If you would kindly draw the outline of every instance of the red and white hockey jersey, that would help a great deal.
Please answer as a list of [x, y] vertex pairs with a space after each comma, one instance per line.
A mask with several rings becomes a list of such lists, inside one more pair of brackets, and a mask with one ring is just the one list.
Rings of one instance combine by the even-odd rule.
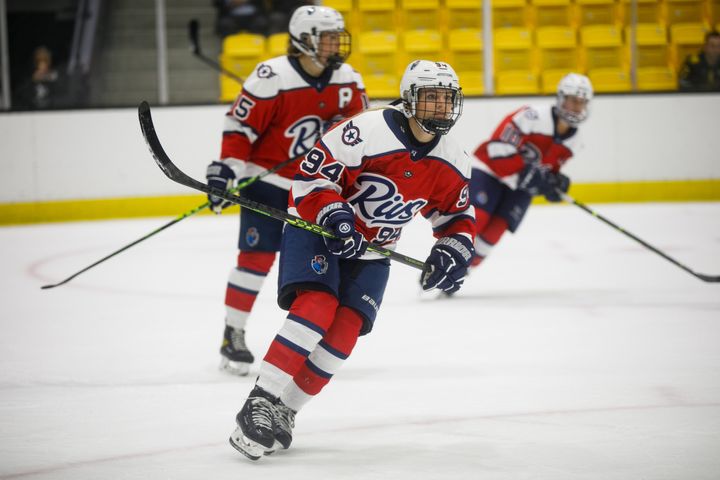
[[[320, 137], [324, 123], [338, 117], [349, 117], [367, 108], [367, 99], [361, 77], [349, 64], [342, 64], [338, 70], [326, 69], [321, 77], [315, 78], [303, 71], [296, 58], [280, 56], [258, 64], [243, 86], [243, 90], [226, 116], [220, 158], [233, 168], [238, 178], [254, 176], [288, 159], [302, 155], [309, 151]], [[288, 190], [299, 161], [280, 170], [275, 174], [264, 177], [264, 181]]]
[[336, 126], [326, 134], [300, 164], [299, 173], [291, 188], [290, 212], [316, 223], [319, 211], [328, 204], [339, 201], [347, 201], [356, 213], [356, 227], [370, 243], [392, 248], [399, 238], [403, 227], [419, 212], [431, 221], [435, 238], [456, 234], [464, 235], [472, 241], [474, 233], [474, 215], [469, 203], [468, 180], [471, 170], [469, 157], [451, 136], [438, 136], [427, 144], [418, 144], [410, 134], [408, 121], [402, 113], [393, 108], [365, 112]]
[[552, 171], [558, 172], [565, 162], [572, 157], [580, 142], [576, 127], [572, 128], [564, 135], [559, 135], [556, 131], [556, 115], [551, 105], [543, 106], [525, 106], [507, 116], [499, 125], [489, 140], [483, 143], [473, 153], [480, 161], [475, 161], [472, 166], [503, 180], [507, 184], [514, 188], [517, 181], [517, 175], [527, 163], [541, 163], [549, 166]]

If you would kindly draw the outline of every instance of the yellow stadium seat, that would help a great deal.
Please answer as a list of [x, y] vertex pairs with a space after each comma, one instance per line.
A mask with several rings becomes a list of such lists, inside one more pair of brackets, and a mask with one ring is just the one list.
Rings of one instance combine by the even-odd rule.
[[626, 70], [613, 68], [602, 68], [588, 71], [588, 75], [596, 92], [606, 93], [619, 92], [626, 92], [631, 90], [632, 86], [629, 74]]
[[540, 27], [536, 29], [536, 43], [538, 47], [547, 49], [562, 48], [574, 48], [577, 43], [576, 35], [574, 29], [567, 27], [547, 26], [549, 27]]
[[464, 71], [456, 71], [458, 75], [461, 87], [465, 96], [478, 95], [484, 95], [484, 83], [483, 72], [482, 70], [476, 71]]
[[[577, 42], [575, 32], [572, 28], [566, 27], [541, 27], [536, 30], [536, 43], [538, 50], [539, 67], [541, 72], [562, 70], [567, 71], [577, 70], [579, 65], [579, 60], [576, 46]], [[543, 91], [546, 85], [543, 81]]]
[[666, 67], [657, 67], [655, 68], [638, 68], [637, 73], [637, 82], [638, 90], [643, 91], [672, 91], [677, 90], [677, 78], [674, 70]]
[[495, 30], [494, 34], [495, 52], [494, 50], [495, 68], [496, 71], [505, 71], [532, 70], [534, 66], [534, 52], [532, 46], [532, 36], [529, 30], [521, 28], [504, 28]]
[[706, 19], [704, 14], [705, 12], [705, 6], [703, 0], [668, 0], [666, 5], [665, 14], [665, 22], [669, 25], [688, 23], [705, 23]]
[[400, 0], [402, 16], [402, 25], [405, 30], [420, 29], [436, 29], [440, 27], [439, 8], [439, 0]]
[[275, 33], [277, 34], [270, 35], [267, 40], [268, 50], [271, 57], [279, 56], [284, 55], [287, 51], [289, 39], [289, 33]]
[[[667, 68], [670, 63], [667, 30], [665, 26], [658, 24], [638, 24], [635, 33], [636, 37], [637, 59], [637, 64], [638, 68]], [[628, 54], [631, 47], [632, 30], [631, 27], [625, 27], [625, 35], [627, 40]]]
[[552, 70], [543, 70], [541, 76], [541, 93], [546, 94], [553, 94], [557, 92], [557, 86], [561, 78], [576, 69], [554, 69]]
[[671, 43], [679, 45], [700, 45], [704, 44], [704, 39], [706, 32], [703, 24], [678, 24], [670, 26], [670, 35]]
[[496, 48], [505, 49], [524, 49], [532, 47], [532, 38], [530, 30], [523, 28], [503, 28], [494, 30], [494, 42]]
[[524, 2], [503, 3], [508, 0], [504, 0], [500, 2], [493, 1], [492, 20], [494, 29], [503, 28], [508, 28], [513, 27], [526, 28], [530, 26], [529, 15], [529, 11], [527, 6]]
[[[659, 23], [664, 25], [665, 21], [663, 13], [663, 2], [656, 0], [637, 0], [637, 24], [655, 24]], [[629, 26], [632, 22], [632, 15], [631, 4], [632, 0], [622, 0], [622, 23]]]
[[534, 24], [536, 27], [553, 26], [561, 26], [570, 27], [573, 23], [574, 18], [572, 6], [570, 0], [530, 0], [534, 10]]
[[[660, 24], [637, 24], [635, 31], [636, 41], [637, 45], [642, 46], [659, 46], [668, 44], [667, 28]], [[628, 43], [629, 43], [632, 35], [632, 30], [629, 26], [625, 28], [625, 35]]]
[[496, 93], [499, 95], [511, 95], [534, 94], [540, 93], [538, 78], [532, 71], [508, 71], [506, 72], [498, 72], [497, 77]]
[[518, 7], [525, 6], [525, 0], [493, 0], [492, 5], [494, 7], [500, 7], [504, 8], [509, 7]]
[[394, 53], [397, 49], [397, 36], [394, 32], [388, 31], [380, 31], [378, 32], [363, 32], [358, 35], [358, 43], [359, 51], [363, 54]]
[[581, 27], [580, 34], [581, 44], [586, 47], [607, 47], [620, 46], [622, 43], [622, 38], [620, 29], [611, 25], [592, 25], [590, 26]]
[[[399, 68], [397, 56], [398, 46], [397, 35], [393, 32], [383, 31], [385, 32], [362, 32], [358, 37], [358, 47], [359, 59], [354, 59], [353, 64], [362, 74], [364, 79], [366, 75], [387, 76], [394, 77]], [[375, 86], [386, 84], [385, 80], [380, 79], [376, 79]]]
[[344, 14], [351, 12], [353, 7], [352, 0], [323, 0], [321, 5], [327, 6], [333, 8]]
[[438, 52], [442, 50], [442, 37], [439, 31], [435, 30], [413, 30], [402, 33], [404, 49], [408, 52]]
[[638, 68], [653, 67], [669, 67], [672, 63], [668, 45], [662, 45], [640, 46], [637, 46], [637, 64]]
[[363, 81], [366, 88], [366, 91], [370, 99], [385, 98], [400, 98], [399, 87], [400, 83], [399, 79], [396, 75], [388, 74], [363, 74]]
[[577, 8], [578, 10], [577, 19], [579, 26], [598, 25], [613, 25], [618, 23], [618, 5], [612, 0], [577, 0]]
[[[450, 53], [450, 63], [458, 74], [461, 86], [465, 95], [484, 95], [483, 62], [483, 34], [481, 28], [457, 28], [449, 31], [448, 36], [448, 45]], [[448, 8], [468, 6], [462, 4], [462, 0], [447, 0]]]
[[[225, 69], [232, 72], [244, 79], [252, 72], [257, 63], [266, 57], [265, 44], [265, 38], [260, 35], [242, 33], [226, 37], [223, 42], [223, 51], [219, 57], [219, 63]], [[241, 90], [241, 86], [234, 80], [229, 78], [225, 75], [220, 75], [220, 102], [233, 102]]]
[[439, 0], [400, 0], [400, 6], [405, 9], [414, 10], [420, 10], [433, 9], [437, 10], [439, 7]]
[[223, 40], [222, 54], [226, 55], [248, 57], [253, 56], [255, 57], [264, 55], [265, 51], [265, 38], [261, 35], [242, 33], [228, 36]]
[[462, 28], [460, 29], [454, 29], [449, 31], [448, 40], [448, 44], [451, 51], [481, 51], [483, 47], [483, 35], [481, 29], [468, 29]]
[[714, 0], [710, 5], [710, 9], [709, 13], [710, 17], [708, 23], [711, 25], [715, 25], [715, 30], [720, 31], [720, 0]]
[[571, 4], [570, 0], [531, 0], [530, 3], [536, 6], [556, 6], [569, 5]]
[[396, 28], [395, 0], [363, 0], [358, 3], [357, 11], [359, 19], [356, 23], [361, 31], [394, 31]]
[[411, 30], [402, 33], [402, 41], [406, 55], [405, 65], [399, 65], [400, 69], [404, 71], [405, 66], [413, 60], [422, 59], [437, 61], [445, 61], [446, 59], [442, 49], [442, 37], [439, 31], [435, 30]]
[[463, 28], [482, 29], [482, 5], [476, 0], [446, 0], [447, 14], [448, 20], [446, 21], [448, 30]]
[[609, 25], [594, 25], [581, 28], [580, 33], [582, 47], [581, 54], [583, 70], [611, 68], [620, 68], [626, 66], [626, 55], [622, 47], [622, 37], [619, 28]]

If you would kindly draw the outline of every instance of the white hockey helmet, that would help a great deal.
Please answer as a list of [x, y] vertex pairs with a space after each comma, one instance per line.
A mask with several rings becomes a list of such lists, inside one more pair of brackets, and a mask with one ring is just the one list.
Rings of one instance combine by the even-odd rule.
[[[345, 24], [342, 14], [333, 8], [324, 6], [305, 6], [298, 7], [293, 13], [289, 22], [289, 34], [291, 43], [302, 53], [311, 57], [316, 64], [323, 67], [328, 66], [336, 70], [349, 57], [351, 48], [351, 36], [345, 29]], [[320, 62], [318, 57], [321, 35], [325, 32], [339, 33], [339, 48], [337, 52], [329, 55], [325, 63]]]
[[[576, 127], [589, 116], [588, 105], [593, 96], [593, 88], [591, 82], [587, 76], [575, 73], [569, 73], [562, 78], [559, 83], [557, 89], [557, 97], [556, 106], [558, 115], [572, 127]], [[565, 105], [566, 98], [571, 96], [585, 101], [585, 107], [579, 112], [568, 109]]]
[[[462, 112], [463, 96], [458, 77], [452, 67], [448, 63], [425, 60], [415, 60], [409, 64], [404, 73], [400, 85], [400, 95], [403, 102], [403, 110], [406, 117], [414, 117], [423, 130], [428, 133], [444, 135], [453, 127]], [[435, 118], [434, 115], [437, 108], [431, 112], [418, 111], [419, 91], [426, 88], [439, 89], [446, 89], [450, 91], [453, 106], [444, 118]]]

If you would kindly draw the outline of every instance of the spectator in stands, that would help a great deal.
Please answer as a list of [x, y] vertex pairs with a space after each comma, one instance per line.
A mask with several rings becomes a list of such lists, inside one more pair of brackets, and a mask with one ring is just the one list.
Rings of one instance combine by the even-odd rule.
[[213, 0], [215, 5], [218, 10], [218, 15], [216, 25], [216, 32], [221, 38], [242, 32], [247, 32], [256, 34], [267, 35], [268, 27], [268, 16], [264, 0]]
[[65, 105], [64, 84], [64, 80], [60, 72], [53, 66], [52, 59], [52, 52], [45, 46], [38, 46], [33, 53], [33, 72], [29, 80], [27, 81], [18, 88], [16, 98], [16, 106], [20, 108], [43, 109], [48, 109], [61, 107]]
[[712, 31], [706, 34], [703, 49], [699, 53], [688, 56], [680, 72], [679, 84], [680, 90], [687, 91], [720, 91], [720, 33], [717, 31]]

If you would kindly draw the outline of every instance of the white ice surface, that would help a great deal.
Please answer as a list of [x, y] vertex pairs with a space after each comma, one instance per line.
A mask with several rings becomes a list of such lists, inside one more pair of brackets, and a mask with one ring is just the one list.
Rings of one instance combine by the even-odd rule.
[[[293, 447], [254, 464], [226, 444], [237, 413], [252, 385], [253, 377], [233, 378], [217, 370], [225, 280], [235, 258], [236, 216], [190, 218], [53, 290], [41, 290], [39, 286], [60, 280], [170, 220], [165, 218], [0, 228], [0, 479], [346, 479], [583, 479], [708, 480], [720, 478], [720, 284], [705, 284], [573, 206], [533, 207], [518, 233], [507, 237], [453, 300], [418, 293], [416, 270], [396, 263], [373, 334], [361, 339], [355, 351], [329, 386], [298, 415]], [[720, 275], [720, 203], [599, 205], [601, 213], [697, 271]], [[258, 300], [248, 331], [249, 347], [260, 358], [285, 317], [275, 303], [275, 269]], [[419, 218], [405, 233], [398, 250], [424, 260], [431, 242], [426, 222]]]

